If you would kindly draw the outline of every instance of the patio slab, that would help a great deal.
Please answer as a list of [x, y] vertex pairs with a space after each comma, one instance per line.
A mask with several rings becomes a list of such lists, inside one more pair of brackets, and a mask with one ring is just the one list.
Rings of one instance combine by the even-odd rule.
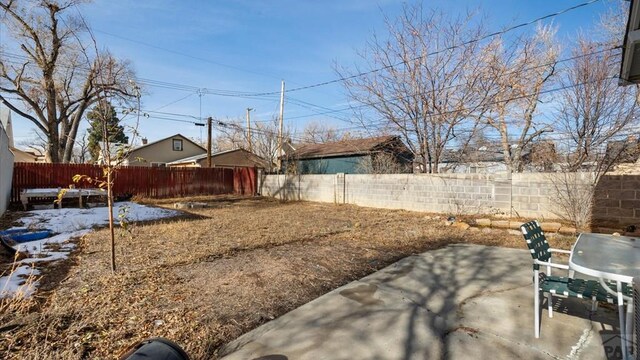
[[533, 339], [532, 258], [527, 250], [510, 249], [472, 245], [454, 245], [406, 258], [378, 272], [337, 289], [250, 332], [223, 347], [220, 353], [223, 359], [429, 359], [460, 359], [477, 358], [510, 359], [519, 357], [530, 359], [606, 359], [604, 341], [617, 331], [617, 318], [614, 310], [601, 307], [596, 315], [589, 314], [589, 302], [572, 299], [556, 301], [554, 318], [548, 318], [546, 308], [542, 313], [542, 334], [540, 339]]

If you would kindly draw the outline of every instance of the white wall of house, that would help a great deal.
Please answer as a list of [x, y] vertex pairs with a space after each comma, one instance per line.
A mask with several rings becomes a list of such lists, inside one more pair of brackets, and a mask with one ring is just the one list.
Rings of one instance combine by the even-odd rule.
[[0, 125], [0, 215], [2, 215], [7, 209], [10, 199], [11, 188], [13, 171], [14, 157], [13, 153], [9, 150], [9, 138], [1, 123]]

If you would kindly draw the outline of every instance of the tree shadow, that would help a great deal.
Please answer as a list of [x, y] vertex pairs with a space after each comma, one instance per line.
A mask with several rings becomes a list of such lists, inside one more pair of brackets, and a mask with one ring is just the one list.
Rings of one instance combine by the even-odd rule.
[[370, 359], [465, 358], [483, 353], [476, 349], [497, 343], [502, 344], [499, 355], [504, 358], [516, 358], [528, 353], [538, 354], [568, 352], [583, 330], [591, 322], [615, 325], [615, 317], [602, 313], [594, 317], [589, 315], [589, 302], [585, 305], [570, 299], [559, 301], [555, 304], [557, 312], [552, 320], [543, 315], [543, 338], [534, 340], [531, 258], [526, 251], [473, 245], [452, 245], [445, 248], [405, 258], [379, 272], [335, 290], [332, 296], [319, 298], [287, 314], [285, 327], [269, 323], [255, 331], [264, 335], [242, 337], [224, 347], [221, 354], [229, 354], [237, 351], [244, 356], [243, 347], [254, 350], [252, 356], [271, 353], [280, 353], [292, 358], [313, 354], [332, 354], [333, 359], [345, 358], [343, 349], [350, 348], [348, 354]]

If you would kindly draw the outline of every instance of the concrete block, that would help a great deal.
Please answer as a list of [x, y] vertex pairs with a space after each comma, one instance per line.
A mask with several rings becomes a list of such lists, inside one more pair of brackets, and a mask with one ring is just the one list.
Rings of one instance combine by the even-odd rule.
[[505, 220], [499, 220], [495, 221], [492, 221], [491, 223], [491, 227], [493, 228], [497, 228], [506, 229], [510, 228], [510, 222]]
[[636, 176], [634, 176], [634, 178], [629, 179], [625, 179], [621, 181], [621, 188], [624, 189], [629, 189], [634, 190], [640, 188], [640, 178]]
[[470, 228], [470, 225], [464, 222], [456, 222], [452, 224], [452, 227], [462, 230], [466, 230]]
[[633, 209], [613, 208], [607, 208], [607, 215], [611, 217], [611, 216], [618, 217], [633, 217], [635, 213]]
[[[520, 226], [521, 226], [523, 222], [519, 221], [510, 221], [509, 224], [509, 228], [511, 229], [520, 231]], [[521, 232], [518, 233], [521, 234]]]
[[548, 232], [558, 232], [559, 230], [562, 226], [562, 224], [555, 222], [542, 222], [540, 225], [543, 231]]
[[640, 208], [640, 200], [624, 200], [624, 199], [620, 201], [620, 207], [624, 209], [631, 209]]
[[558, 232], [565, 235], [573, 235], [577, 233], [577, 229], [573, 227], [563, 226], [561, 226]]
[[512, 200], [515, 204], [515, 202], [525, 203], [525, 204], [530, 202], [530, 197], [528, 196], [518, 195], [514, 195], [512, 196]]

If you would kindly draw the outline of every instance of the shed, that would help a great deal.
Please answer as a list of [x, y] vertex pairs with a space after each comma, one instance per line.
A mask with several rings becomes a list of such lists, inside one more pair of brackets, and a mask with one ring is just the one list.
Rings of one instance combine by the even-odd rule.
[[376, 137], [348, 140], [318, 144], [306, 144], [295, 146], [295, 151], [288, 155], [286, 159], [288, 169], [294, 168], [300, 174], [330, 174], [343, 173], [356, 174], [379, 173], [407, 173], [412, 172], [413, 154], [406, 146], [398, 136], [382, 136]]

